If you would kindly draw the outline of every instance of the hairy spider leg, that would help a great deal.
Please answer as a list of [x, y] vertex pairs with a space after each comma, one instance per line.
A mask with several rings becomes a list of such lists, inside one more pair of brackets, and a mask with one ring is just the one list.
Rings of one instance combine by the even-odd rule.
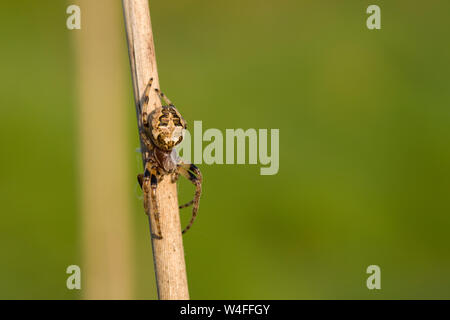
[[183, 234], [187, 232], [191, 227], [197, 215], [202, 188], [202, 175], [199, 169], [193, 164], [180, 163], [177, 168], [178, 172], [185, 177], [194, 184], [196, 188], [194, 198], [192, 201], [184, 205], [180, 206], [180, 208], [186, 207], [192, 204], [193, 206], [192, 211], [192, 215], [191, 219], [189, 223], [182, 232]]
[[[194, 202], [194, 200], [192, 200], [184, 204], [179, 206], [179, 209], [181, 209], [191, 206]], [[178, 179], [179, 173], [177, 172], [175, 172], [172, 176], [171, 182], [174, 183], [176, 183]]]
[[[178, 180], [179, 173], [177, 172], [175, 172], [172, 176], [171, 181], [172, 183], [176, 183]], [[193, 200], [189, 201], [189, 202], [179, 206], [179, 209], [182, 209], [188, 207], [192, 205], [194, 201]]]
[[159, 89], [155, 88], [155, 90], [163, 103], [165, 101], [170, 106], [174, 106], [172, 102], [168, 99], [166, 95], [163, 94], [165, 93], [162, 93]]
[[[156, 192], [158, 180], [157, 177], [157, 171], [155, 167], [151, 167], [149, 170], [150, 164], [151, 163], [147, 162], [144, 174], [138, 174], [138, 181], [144, 193], [144, 204], [145, 214], [149, 215], [152, 206], [157, 232], [157, 234], [153, 235], [157, 238], [162, 239], [162, 234], [160, 224], [160, 217], [159, 208], [157, 203]], [[150, 196], [151, 208], [149, 201], [149, 192]]]
[[191, 206], [194, 202], [194, 200], [192, 200], [187, 203], [179, 206], [179, 209], [181, 209]]
[[147, 116], [148, 116], [147, 112], [149, 101], [149, 95], [153, 80], [153, 78], [150, 78], [148, 83], [145, 89], [143, 99], [143, 103], [141, 107], [141, 110], [142, 124], [147, 127], [148, 125], [147, 120]]

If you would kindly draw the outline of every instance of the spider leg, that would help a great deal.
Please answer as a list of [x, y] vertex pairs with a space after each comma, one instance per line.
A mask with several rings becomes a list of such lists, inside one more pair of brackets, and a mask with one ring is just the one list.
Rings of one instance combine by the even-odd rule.
[[141, 110], [142, 124], [147, 127], [148, 127], [147, 119], [148, 117], [148, 113], [149, 95], [153, 80], [153, 78], [150, 78], [148, 83], [146, 87], [144, 92], [142, 106], [141, 105]]
[[157, 182], [157, 173], [155, 168], [150, 168], [149, 162], [147, 162], [144, 174], [138, 174], [138, 181], [144, 193], [144, 205], [145, 213], [149, 216], [151, 207], [153, 208], [153, 215], [154, 215], [157, 232], [154, 236], [159, 239], [162, 239], [162, 233], [161, 233], [159, 208], [157, 202], [156, 194]]
[[144, 174], [140, 173], [142, 174], [138, 174], [137, 179], [139, 184], [142, 190], [143, 188], [143, 186]]
[[[173, 173], [171, 177], [171, 181], [172, 183], [176, 183], [178, 180], [180, 174], [178, 172], [174, 172], [176, 173]], [[194, 201], [192, 200], [187, 203], [179, 206], [179, 209], [185, 208], [190, 206], [192, 205]]]
[[[178, 179], [179, 175], [179, 174], [180, 173], [176, 172], [172, 175], [171, 180], [171, 182], [174, 183], [176, 183]], [[187, 203], [179, 206], [179, 209], [185, 208], [190, 206], [192, 205], [194, 201], [192, 200]]]
[[194, 199], [186, 204], [179, 207], [180, 208], [188, 207], [192, 204], [193, 206], [192, 211], [192, 215], [191, 219], [189, 223], [182, 232], [183, 234], [187, 232], [191, 227], [197, 215], [202, 188], [202, 175], [199, 169], [193, 164], [188, 164], [180, 163], [177, 168], [178, 172], [185, 177], [194, 184], [196, 188], [195, 192]]
[[178, 181], [179, 173], [176, 172], [172, 174], [171, 177], [171, 183], [176, 183]]
[[153, 149], [153, 145], [150, 139], [145, 133], [141, 131], [140, 135], [141, 139], [142, 140], [144, 144], [147, 149], [147, 150], [151, 150]]
[[163, 101], [167, 102], [169, 106], [174, 106], [172, 102], [167, 98], [167, 96], [162, 93], [159, 89], [155, 88], [155, 90], [157, 93], [161, 100], [162, 101]]
[[194, 202], [194, 200], [192, 200], [187, 203], [179, 206], [179, 209], [181, 209], [191, 206]]
[[156, 235], [157, 238], [162, 239], [162, 235], [159, 216], [160, 218], [159, 208], [157, 203], [156, 192], [157, 184], [157, 180], [156, 175], [152, 174], [151, 177], [151, 191], [150, 196], [152, 204], [154, 211], [154, 215], [156, 227], [158, 235]]

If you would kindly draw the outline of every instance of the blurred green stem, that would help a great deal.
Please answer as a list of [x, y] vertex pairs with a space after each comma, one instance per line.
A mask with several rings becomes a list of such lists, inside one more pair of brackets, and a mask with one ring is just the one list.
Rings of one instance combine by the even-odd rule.
[[133, 290], [134, 259], [131, 250], [131, 207], [127, 173], [129, 168], [126, 155], [130, 148], [127, 143], [126, 129], [125, 125], [126, 113], [123, 107], [125, 103], [126, 71], [120, 62], [124, 57], [120, 31], [121, 15], [119, 3], [106, 0], [84, 0], [79, 2], [82, 12], [82, 28], [76, 31], [76, 50], [78, 63], [79, 119], [80, 162], [81, 180], [83, 265], [81, 267], [84, 281], [83, 288], [84, 299], [131, 299]]

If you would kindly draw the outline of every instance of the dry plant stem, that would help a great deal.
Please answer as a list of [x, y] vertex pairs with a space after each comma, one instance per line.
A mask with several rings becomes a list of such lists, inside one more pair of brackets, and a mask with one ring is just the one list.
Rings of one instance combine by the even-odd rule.
[[[176, 184], [171, 183], [170, 179], [164, 179], [157, 187], [157, 199], [160, 215], [160, 222], [163, 239], [152, 238], [153, 255], [159, 300], [189, 299], [184, 253], [178, 207]], [[130, 61], [139, 131], [141, 127], [140, 110], [144, 91], [149, 79], [153, 77], [153, 88], [159, 88], [159, 81], [157, 70], [153, 38], [150, 17], [150, 12], [147, 0], [123, 0], [123, 6]], [[156, 92], [151, 90], [148, 114], [161, 104]], [[149, 213], [150, 230], [151, 234], [155, 233], [156, 228], [153, 216]], [[141, 140], [141, 148], [143, 155], [146, 150]]]

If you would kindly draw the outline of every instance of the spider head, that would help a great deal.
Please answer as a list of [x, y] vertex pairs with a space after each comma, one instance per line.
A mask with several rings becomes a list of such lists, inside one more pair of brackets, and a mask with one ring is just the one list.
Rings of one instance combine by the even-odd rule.
[[151, 124], [150, 132], [150, 136], [154, 144], [160, 149], [164, 151], [170, 151], [181, 142], [184, 136], [186, 127], [186, 123], [176, 108], [172, 105], [170, 106], [163, 106], [153, 111], [149, 116], [148, 123]]

